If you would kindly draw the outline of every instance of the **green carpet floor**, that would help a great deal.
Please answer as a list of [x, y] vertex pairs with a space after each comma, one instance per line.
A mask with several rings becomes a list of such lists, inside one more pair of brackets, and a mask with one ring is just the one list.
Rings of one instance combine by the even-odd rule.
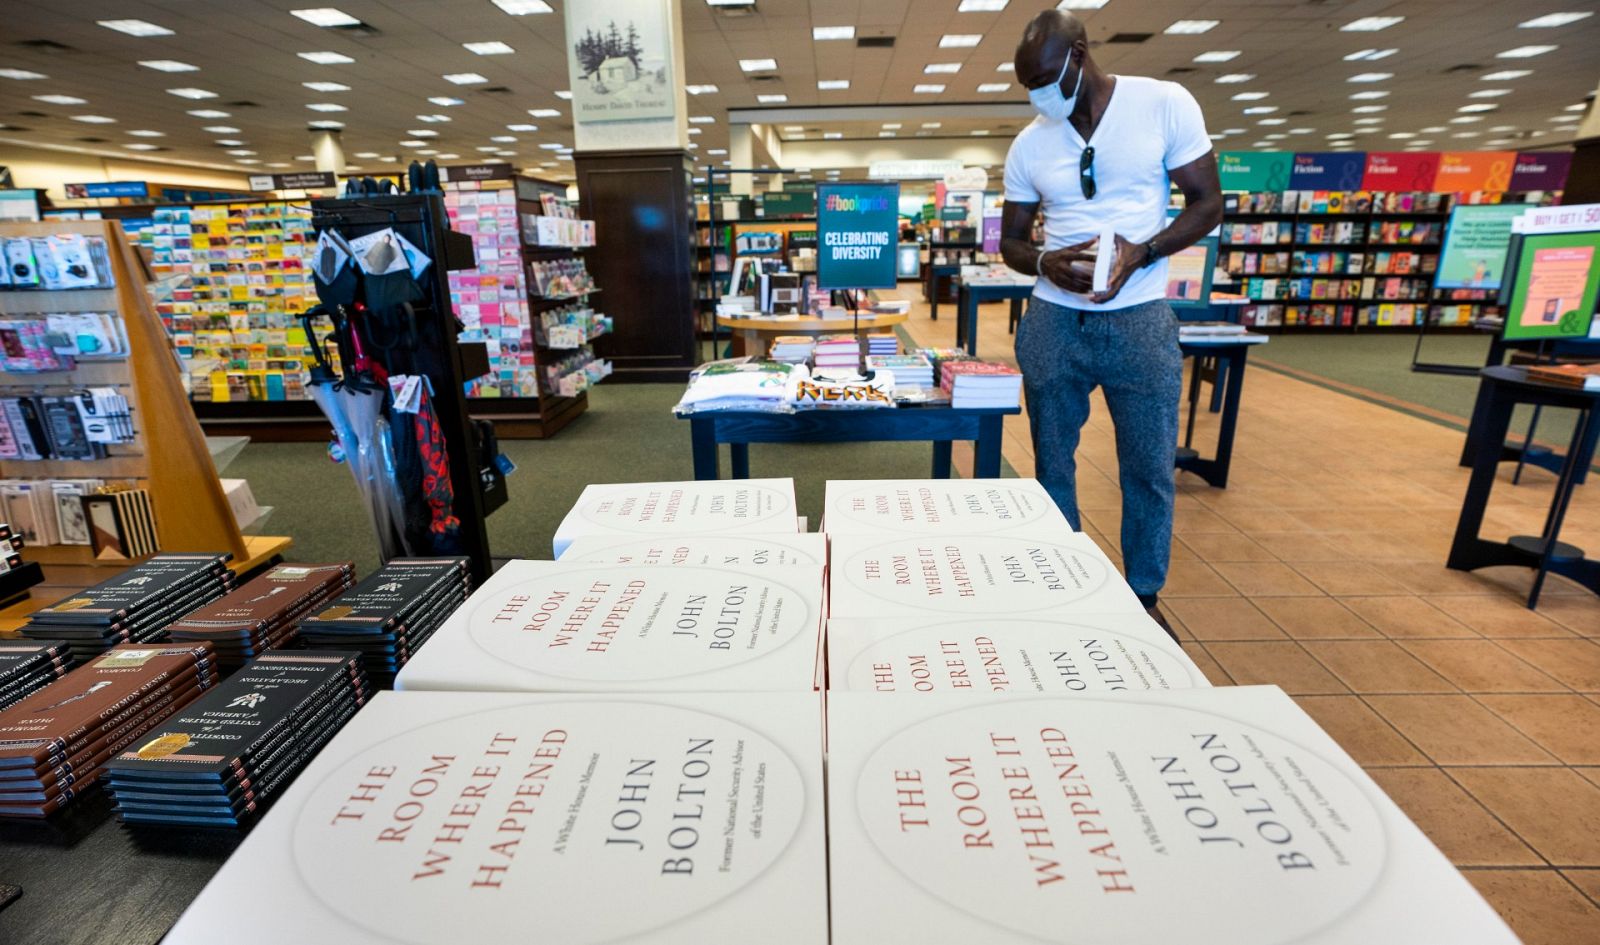
[[[551, 440], [503, 440], [502, 449], [518, 467], [508, 481], [510, 501], [489, 518], [491, 552], [498, 557], [550, 558], [553, 533], [586, 484], [600, 482], [685, 480], [693, 477], [688, 423], [674, 419], [669, 411], [683, 391], [680, 384], [602, 384], [591, 392], [589, 411]], [[225, 470], [226, 477], [247, 479], [259, 504], [276, 508], [261, 532], [294, 537], [290, 558], [299, 561], [355, 560], [360, 574], [369, 573], [378, 563], [371, 530], [355, 500], [355, 487], [346, 468], [328, 461], [324, 444], [252, 444]], [[855, 478], [927, 478], [931, 468], [931, 447], [926, 443], [871, 443], [859, 444], [752, 445], [751, 476], [795, 478], [797, 505], [814, 529], [821, 512], [825, 480]], [[728, 474], [726, 453], [723, 449], [723, 476]]]

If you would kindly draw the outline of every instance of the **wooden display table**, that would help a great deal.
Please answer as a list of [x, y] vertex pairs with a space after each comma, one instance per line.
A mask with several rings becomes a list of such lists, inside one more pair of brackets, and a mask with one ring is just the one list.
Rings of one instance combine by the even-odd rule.
[[910, 317], [905, 313], [881, 314], [863, 313], [857, 317], [824, 318], [813, 316], [787, 316], [719, 317], [719, 325], [734, 331], [734, 355], [754, 354], [764, 356], [768, 351], [772, 337], [788, 335], [816, 335], [840, 333], [864, 333], [883, 330], [904, 323]]

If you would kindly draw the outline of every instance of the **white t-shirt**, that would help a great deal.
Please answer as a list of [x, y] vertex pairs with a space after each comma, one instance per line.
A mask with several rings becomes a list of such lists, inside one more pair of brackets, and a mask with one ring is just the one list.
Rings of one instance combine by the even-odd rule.
[[[1045, 248], [1052, 250], [1094, 238], [1108, 224], [1126, 239], [1141, 244], [1165, 228], [1170, 184], [1167, 170], [1188, 165], [1212, 149], [1199, 105], [1190, 93], [1179, 84], [1142, 77], [1117, 76], [1110, 101], [1088, 144], [1094, 147], [1095, 198], [1085, 200], [1080, 183], [1079, 161], [1086, 144], [1070, 122], [1055, 122], [1038, 117], [1017, 136], [1009, 149], [1005, 169], [1005, 200], [1022, 203], [1040, 203], [1044, 219]], [[1166, 297], [1167, 264], [1165, 259], [1132, 274], [1116, 297], [1104, 304], [1092, 303], [1087, 296], [1069, 292], [1041, 277], [1033, 295], [1075, 309], [1097, 311], [1118, 309]]]

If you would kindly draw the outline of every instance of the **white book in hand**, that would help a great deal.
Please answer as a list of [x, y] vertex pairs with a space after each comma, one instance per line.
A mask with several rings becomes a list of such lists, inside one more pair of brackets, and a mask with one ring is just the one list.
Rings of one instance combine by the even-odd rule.
[[936, 615], [970, 619], [1026, 615], [1066, 623], [1084, 614], [1146, 615], [1135, 594], [1106, 556], [1086, 534], [1073, 533], [1056, 536], [1010, 535], [998, 535], [834, 536], [830, 544], [829, 613], [831, 618], [885, 618]]
[[1010, 479], [844, 480], [831, 480], [826, 483], [824, 521], [827, 532], [832, 535], [961, 533], [986, 535], [1023, 532], [1054, 536], [1074, 531], [1037, 479]]
[[1156, 691], [1210, 686], [1200, 669], [1152, 618], [1144, 614], [1074, 617], [1070, 622], [1031, 618], [979, 618], [954, 621], [940, 618], [876, 619], [830, 619], [827, 626], [828, 686], [831, 691], [862, 691], [916, 695], [945, 692], [992, 694], [1047, 692], [1061, 694]]
[[[287, 943], [374, 945], [548, 941], [579, 945], [693, 945], [730, 940], [732, 930], [762, 929], [761, 940], [779, 945], [822, 945], [828, 941], [820, 700], [816, 694], [756, 694], [612, 696], [381, 692], [351, 720], [299, 776], [195, 900], [164, 940], [169, 945], [283, 945]], [[263, 889], [273, 889], [276, 905], [241, 918], [240, 906], [258, 900]]]
[[1381, 942], [1411, 945], [1512, 945], [1517, 939], [1488, 904], [1409, 819], [1299, 706], [1275, 686], [1248, 686], [1095, 696], [1026, 695], [986, 700], [939, 692], [918, 699], [836, 691], [827, 698], [832, 937], [833, 945], [1061, 943], [1065, 945], [1346, 945]]
[[579, 537], [606, 535], [631, 537], [791, 531], [796, 515], [792, 478], [667, 482], [590, 484], [558, 527], [554, 537], [554, 554], [560, 558], [567, 544]]
[[403, 667], [394, 684], [401, 690], [483, 690], [532, 692], [685, 691], [809, 691], [817, 686], [823, 609], [823, 567], [798, 565], [789, 568], [617, 565], [512, 560], [476, 590]]

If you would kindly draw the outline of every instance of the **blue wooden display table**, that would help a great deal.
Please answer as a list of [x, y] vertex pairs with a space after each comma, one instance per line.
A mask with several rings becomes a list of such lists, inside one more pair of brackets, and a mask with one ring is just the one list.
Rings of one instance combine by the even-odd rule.
[[975, 442], [974, 478], [996, 478], [1000, 476], [1003, 417], [1020, 414], [1020, 408], [956, 408], [928, 406], [872, 409], [830, 409], [781, 414], [751, 411], [720, 411], [689, 416], [696, 480], [720, 479], [719, 444], [729, 444], [733, 479], [749, 478], [749, 443], [930, 441], [933, 445], [932, 478], [950, 478], [953, 440], [969, 440]]
[[958, 314], [956, 338], [956, 347], [965, 347], [969, 355], [977, 357], [977, 330], [978, 306], [985, 302], [1007, 300], [1011, 302], [1009, 328], [1013, 332], [1022, 315], [1023, 304], [1033, 294], [1034, 284], [969, 284], [963, 281], [958, 287]]

